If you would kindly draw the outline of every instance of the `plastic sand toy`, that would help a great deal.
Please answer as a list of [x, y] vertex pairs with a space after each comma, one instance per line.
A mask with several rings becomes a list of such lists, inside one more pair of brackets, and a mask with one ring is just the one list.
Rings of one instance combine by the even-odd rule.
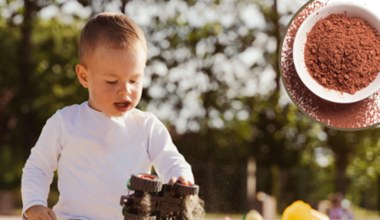
[[120, 203], [123, 208], [122, 211], [125, 220], [176, 220], [193, 219], [193, 213], [195, 208], [199, 206], [198, 194], [199, 188], [197, 185], [184, 185], [178, 182], [172, 185], [170, 184], [162, 184], [161, 180], [158, 176], [147, 174], [139, 174], [137, 175], [132, 175], [127, 185], [129, 191], [128, 195], [122, 195], [121, 198]]
[[330, 220], [327, 216], [322, 213], [315, 210], [308, 204], [304, 202], [299, 200], [300, 201], [296, 201], [286, 208], [283, 213], [282, 220]]

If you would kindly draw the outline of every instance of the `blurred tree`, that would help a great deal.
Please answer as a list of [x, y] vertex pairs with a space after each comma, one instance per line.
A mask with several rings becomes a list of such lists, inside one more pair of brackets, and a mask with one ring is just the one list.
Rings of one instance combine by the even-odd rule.
[[41, 20], [37, 15], [43, 9], [54, 4], [58, 7], [63, 7], [54, 1], [31, 1], [25, 0], [22, 5], [17, 1], [8, 1], [2, 4], [3, 15], [1, 19], [2, 28], [1, 35], [2, 39], [1, 44], [3, 51], [7, 51], [7, 55], [2, 57], [0, 84], [2, 85], [0, 92], [1, 99], [0, 150], [4, 159], [0, 161], [4, 177], [0, 178], [0, 188], [11, 188], [19, 186], [21, 170], [30, 150], [38, 137], [42, 127], [48, 117], [60, 107], [76, 100], [85, 98], [84, 93], [76, 91], [80, 84], [73, 84], [75, 60], [72, 55], [76, 53], [76, 48], [78, 32], [78, 27], [72, 24], [68, 25], [58, 20]]
[[[262, 3], [247, 1], [156, 1], [154, 5], [149, 1], [132, 1], [125, 7], [127, 0], [117, 4], [116, 10], [124, 9], [145, 28], [150, 45], [145, 91], [141, 107], [156, 113], [170, 124], [179, 135], [176, 140], [193, 163], [197, 174], [204, 180], [205, 196], [211, 205], [210, 209], [215, 211], [227, 208], [231, 210], [243, 210], [246, 160], [250, 154], [258, 158], [260, 179], [259, 183], [260, 189], [280, 197], [282, 191], [289, 191], [288, 187], [279, 190], [280, 184], [271, 184], [288, 179], [286, 172], [291, 165], [297, 166], [301, 150], [306, 139], [301, 132], [308, 126], [306, 121], [296, 119], [303, 116], [288, 104], [280, 105], [280, 87], [277, 56], [280, 39], [280, 27], [276, 10], [276, 2]], [[73, 67], [77, 60], [73, 56], [81, 17], [74, 14], [68, 24], [58, 16], [45, 20], [38, 17], [48, 7], [63, 11], [64, 4], [53, 1], [24, 1], [24, 7], [20, 6], [7, 17], [7, 23], [14, 27], [20, 37], [19, 42], [15, 42], [20, 51], [15, 57], [21, 61], [11, 66], [20, 67], [10, 77], [22, 79], [21, 83], [14, 83], [14, 93], [10, 108], [15, 120], [14, 128], [5, 133], [9, 136], [9, 142], [1, 146], [14, 146], [11, 155], [19, 155], [19, 160], [24, 161], [35, 141], [45, 120], [58, 108], [84, 99], [85, 95], [77, 83], [73, 83], [74, 74]], [[90, 8], [90, 15], [106, 9], [111, 1], [79, 1], [85, 8]], [[230, 179], [229, 184], [238, 190], [222, 193], [224, 185], [217, 184], [225, 179]], [[219, 200], [228, 201], [240, 201], [240, 203], [229, 203], [220, 204]], [[17, 165], [19, 171], [22, 163], [15, 161]], [[191, 142], [186, 141], [188, 136], [193, 137]], [[299, 143], [294, 145], [293, 141], [300, 139]], [[278, 177], [276, 169], [281, 171]], [[255, 21], [250, 17], [255, 14]], [[215, 178], [217, 172], [222, 174]], [[194, 144], [198, 148], [194, 151]]]
[[349, 184], [349, 180], [346, 174], [347, 168], [355, 150], [358, 146], [358, 142], [360, 142], [360, 134], [357, 132], [353, 132], [339, 131], [332, 129], [326, 128], [325, 130], [328, 136], [327, 139], [327, 144], [329, 148], [333, 150], [334, 156], [334, 160], [336, 173], [335, 184], [335, 191], [343, 194], [344, 195], [346, 194], [348, 185]]
[[0, 168], [1, 173], [0, 184], [1, 188], [11, 185], [17, 184], [17, 174], [20, 167], [13, 166], [11, 153], [12, 147], [9, 135], [10, 131], [15, 127], [16, 119], [15, 115], [10, 106], [10, 104], [14, 98], [15, 94], [15, 85], [18, 80], [16, 76], [17, 66], [15, 62], [17, 55], [16, 48], [18, 37], [15, 28], [11, 27], [4, 20], [0, 20], [0, 47], [1, 51], [6, 51], [7, 55], [1, 56], [0, 63], [0, 144], [0, 159], [1, 163]]
[[[338, 168], [337, 189], [347, 191], [347, 167], [351, 178], [357, 175], [361, 177], [361, 185], [373, 190], [380, 171], [376, 168], [379, 143], [375, 141], [376, 133], [349, 133], [325, 129], [301, 113], [289, 100], [281, 87], [278, 56], [282, 37], [290, 18], [301, 5], [291, 4], [287, 1], [223, 0], [127, 1], [100, 0], [56, 1], [9, 1], [1, 4], [2, 16], [0, 20], [0, 49], [8, 53], [0, 59], [0, 188], [18, 186], [22, 167], [44, 123], [58, 108], [85, 100], [86, 93], [75, 80], [74, 66], [77, 62], [76, 47], [79, 31], [85, 19], [103, 10], [124, 11], [144, 28], [149, 44], [149, 57], [144, 86], [144, 94], [139, 108], [153, 112], [168, 124], [175, 142], [192, 165], [208, 211], [246, 211], [246, 165], [248, 158], [255, 158], [257, 165], [257, 189], [278, 197], [280, 210], [295, 199], [301, 199], [314, 203], [332, 192], [333, 167]], [[330, 155], [336, 156], [335, 165], [320, 165], [317, 160], [318, 155], [326, 158]], [[362, 197], [367, 199], [372, 195], [365, 195], [361, 192]], [[370, 147], [362, 147], [365, 143], [371, 143]]]
[[[281, 33], [286, 27], [281, 23], [276, 1], [214, 1], [213, 3], [205, 1], [183, 1], [176, 4], [168, 4], [158, 3], [150, 8], [150, 18], [144, 26], [151, 44], [148, 74], [148, 82], [154, 82], [145, 93], [148, 98], [147, 109], [155, 112], [172, 124], [179, 133], [187, 132], [177, 137], [178, 145], [187, 153], [198, 154], [197, 159], [191, 157], [202, 185], [210, 210], [221, 210], [227, 208], [225, 204], [218, 201], [241, 201], [229, 204], [229, 209], [241, 211], [245, 209], [245, 198], [244, 194], [245, 174], [246, 160], [251, 156], [256, 157], [258, 163], [259, 189], [278, 197], [283, 205], [299, 196], [306, 197], [297, 192], [297, 172], [289, 173], [298, 168], [303, 151], [308, 145], [313, 146], [318, 142], [317, 135], [321, 129], [301, 114], [289, 102], [281, 104], [280, 79], [278, 53], [281, 40]], [[128, 11], [134, 18], [140, 18], [137, 12], [147, 7], [143, 2], [132, 2]], [[220, 194], [224, 185], [217, 184], [223, 181], [230, 185], [234, 178], [235, 197], [228, 193]], [[226, 165], [235, 170], [235, 175], [228, 175]], [[162, 11], [168, 12], [164, 17], [160, 12]], [[305, 178], [314, 178], [311, 174]], [[222, 163], [224, 170], [220, 168]]]
[[366, 208], [380, 211], [380, 185], [379, 181], [380, 173], [380, 142], [378, 138], [380, 132], [378, 128], [374, 128], [361, 132], [360, 140], [352, 147], [356, 149], [349, 159], [349, 163], [346, 172], [348, 177], [356, 180], [351, 182], [347, 191], [349, 198], [359, 205]]

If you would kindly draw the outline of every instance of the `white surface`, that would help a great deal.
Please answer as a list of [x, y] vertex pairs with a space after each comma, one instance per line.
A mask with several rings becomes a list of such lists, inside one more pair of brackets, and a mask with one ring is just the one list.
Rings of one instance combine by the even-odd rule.
[[312, 77], [309, 73], [304, 60], [304, 51], [307, 38], [307, 34], [312, 28], [317, 21], [333, 13], [346, 13], [350, 16], [360, 17], [367, 21], [373, 27], [377, 28], [377, 29], [380, 34], [380, 24], [379, 13], [375, 13], [374, 8], [375, 4], [366, 4], [372, 1], [358, 1], [354, 2], [346, 1], [330, 1], [323, 7], [315, 11], [309, 16], [305, 20], [301, 25], [295, 37], [293, 52], [294, 63], [298, 74], [303, 83], [316, 95], [326, 100], [338, 103], [350, 103], [362, 100], [368, 97], [380, 89], [380, 73], [374, 81], [365, 88], [353, 94], [350, 94], [330, 89], [325, 88], [312, 78]]

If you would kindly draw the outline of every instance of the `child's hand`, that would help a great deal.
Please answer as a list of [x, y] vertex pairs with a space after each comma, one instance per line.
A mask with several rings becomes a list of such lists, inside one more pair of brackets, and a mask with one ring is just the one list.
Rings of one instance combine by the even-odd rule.
[[56, 216], [52, 209], [46, 207], [41, 205], [37, 205], [30, 207], [25, 213], [28, 220], [57, 220]]
[[192, 184], [191, 182], [186, 180], [184, 177], [180, 176], [178, 178], [174, 177], [170, 179], [169, 184], [174, 184], [175, 182], [179, 182], [184, 185], [192, 185]]

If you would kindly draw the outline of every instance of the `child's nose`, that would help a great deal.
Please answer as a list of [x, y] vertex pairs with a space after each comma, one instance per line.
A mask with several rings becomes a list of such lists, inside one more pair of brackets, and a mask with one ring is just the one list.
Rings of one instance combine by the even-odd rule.
[[119, 89], [118, 94], [118, 95], [123, 96], [123, 97], [129, 95], [131, 92], [131, 85], [128, 84], [130, 83], [126, 83]]

